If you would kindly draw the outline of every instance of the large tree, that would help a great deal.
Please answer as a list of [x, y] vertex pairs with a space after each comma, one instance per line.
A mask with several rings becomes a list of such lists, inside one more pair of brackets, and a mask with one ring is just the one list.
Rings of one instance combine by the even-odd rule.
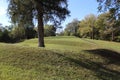
[[108, 25], [110, 28], [112, 39], [111, 39], [113, 42], [114, 38], [114, 37], [116, 29], [120, 27], [119, 22], [120, 24], [120, 0], [97, 0], [98, 4], [99, 2], [99, 8], [98, 6], [99, 11], [108, 11], [110, 15], [109, 14], [109, 19], [107, 27]]
[[67, 0], [7, 0], [9, 1], [8, 12], [11, 18], [11, 21], [18, 24], [18, 25], [22, 25], [22, 26], [27, 23], [29, 22], [31, 23], [33, 19], [37, 19], [38, 25], [38, 46], [41, 47], [45, 47], [44, 42], [44, 23], [49, 21], [50, 23], [54, 23], [55, 27], [56, 26], [60, 25], [61, 21], [65, 20], [66, 16], [69, 15], [70, 12], [68, 11], [67, 6], [68, 8]]
[[98, 28], [98, 32], [99, 34], [98, 35], [99, 39], [103, 39], [103, 40], [107, 38], [106, 35], [107, 33], [106, 32], [108, 28], [107, 29], [107, 24], [106, 24], [108, 20], [108, 14], [110, 13], [105, 13], [98, 15], [96, 22], [96, 27]]
[[73, 19], [73, 21], [67, 24], [65, 30], [65, 35], [77, 36], [77, 32], [78, 28], [79, 20], [75, 19]]
[[81, 36], [85, 36], [85, 38], [88, 34], [90, 38], [93, 39], [94, 39], [95, 34], [96, 22], [97, 17], [93, 14], [88, 14], [90, 15], [85, 16], [85, 18], [81, 21], [79, 25], [81, 27], [79, 28]]

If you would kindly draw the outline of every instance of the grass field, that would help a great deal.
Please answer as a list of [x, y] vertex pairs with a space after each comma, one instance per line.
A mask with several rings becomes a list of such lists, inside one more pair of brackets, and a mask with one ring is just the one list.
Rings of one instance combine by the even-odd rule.
[[47, 37], [45, 38], [46, 48], [38, 48], [37, 45], [37, 39], [26, 40], [26, 41], [19, 43], [14, 44], [10, 44], [0, 43], [0, 80], [120, 80], [120, 43], [104, 41], [87, 39], [82, 39], [74, 37], [70, 37], [64, 36], [66, 37]]

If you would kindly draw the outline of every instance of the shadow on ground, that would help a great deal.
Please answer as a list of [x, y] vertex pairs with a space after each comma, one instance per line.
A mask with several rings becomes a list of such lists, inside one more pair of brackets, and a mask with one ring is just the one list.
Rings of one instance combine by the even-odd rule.
[[111, 64], [120, 65], [120, 53], [110, 50], [106, 49], [96, 49], [92, 50], [86, 50], [87, 52], [98, 55], [106, 59], [107, 59], [107, 64]]
[[[77, 71], [79, 69], [85, 69], [90, 71], [94, 73], [90, 73], [90, 75], [98, 77], [98, 79], [103, 80], [120, 80], [120, 72], [118, 68], [117, 70], [111, 69], [103, 65], [98, 62], [92, 61], [93, 60], [86, 58], [88, 57], [83, 57], [82, 59], [81, 54], [73, 55], [75, 54], [63, 54], [50, 51], [45, 51], [40, 53], [36, 53], [32, 54], [34, 53], [32, 52], [29, 53], [29, 52], [17, 54], [14, 54], [7, 57], [3, 58], [0, 59], [0, 62], [3, 62], [13, 66], [21, 68], [27, 70], [32, 69], [36, 69], [34, 70], [38, 71], [41, 69], [39, 68], [41, 63], [57, 66], [69, 67], [71, 66], [74, 69], [72, 70], [76, 70], [75, 68], [77, 67]], [[105, 49], [98, 49], [94, 50], [85, 50], [87, 53], [84, 54], [95, 54], [101, 56], [100, 58], [103, 57], [109, 60], [109, 63], [113, 63], [119, 67], [120, 55], [120, 53], [117, 53], [117, 52]], [[78, 74], [74, 74], [76, 75], [80, 75], [79, 72]], [[69, 64], [69, 66], [66, 65]], [[43, 66], [42, 70], [44, 68]], [[61, 69], [63, 69], [62, 67]], [[88, 74], [87, 76], [89, 76]], [[46, 52], [48, 53], [45, 53]]]
[[[100, 80], [120, 80], [120, 71], [117, 71], [110, 69], [106, 67], [105, 67], [99, 63], [91, 61], [88, 59], [83, 59], [85, 60], [81, 59], [81, 61], [79, 58], [79, 60], [64, 56], [65, 55], [58, 54], [66, 58], [69, 62], [73, 62], [75, 65], [76, 66], [85, 68], [95, 73], [96, 74], [93, 76], [97, 76]], [[118, 60], [119, 60], [119, 61], [116, 62], [119, 62], [120, 61], [119, 59], [120, 59], [119, 56], [120, 58], [120, 55], [117, 53], [107, 50], [90, 50], [92, 51], [88, 50], [86, 51], [93, 53], [91, 52], [95, 53], [96, 51], [96, 55], [98, 51], [99, 53], [98, 54], [105, 57], [109, 59], [116, 59], [113, 61]], [[105, 52], [104, 53], [104, 55], [100, 54], [101, 51]], [[109, 53], [110, 51], [110, 55]]]

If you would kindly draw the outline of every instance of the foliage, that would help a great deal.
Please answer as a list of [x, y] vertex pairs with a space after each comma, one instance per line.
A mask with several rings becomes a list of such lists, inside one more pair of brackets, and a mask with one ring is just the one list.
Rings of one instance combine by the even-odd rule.
[[25, 39], [25, 29], [22, 27], [20, 27], [16, 26], [16, 28], [15, 26], [11, 32], [10, 36], [12, 37], [13, 41], [20, 41], [24, 39]]
[[2, 26], [1, 24], [0, 29], [0, 41], [3, 42], [11, 43], [16, 42], [23, 41], [24, 39], [28, 39], [35, 38], [36, 37], [36, 33], [37, 33], [34, 29], [34, 27], [27, 26], [25, 27], [19, 27], [15, 25], [7, 26]]
[[101, 11], [101, 10], [105, 11], [109, 11], [109, 18], [110, 18], [108, 22], [108, 25], [107, 26], [111, 27], [107, 30], [110, 30], [107, 32], [111, 33], [111, 37], [112, 36], [110, 40], [114, 41], [115, 40], [116, 30], [119, 29], [119, 24], [120, 26], [119, 22], [120, 24], [120, 0], [98, 0], [96, 1], [100, 4], [99, 5], [98, 9]]
[[97, 23], [97, 25], [99, 29], [100, 34], [99, 32], [101, 39], [111, 40], [114, 41], [115, 39], [116, 33], [118, 36], [119, 26], [120, 26], [119, 23], [118, 25], [119, 21], [118, 19], [117, 21], [115, 15], [113, 18], [113, 14], [110, 10], [108, 13], [104, 13], [98, 16]]
[[33, 28], [35, 27], [27, 26], [23, 29], [25, 29], [25, 38], [28, 39], [35, 38], [37, 34], [37, 31]]
[[3, 42], [10, 42], [10, 38], [9, 33], [6, 29], [4, 31], [0, 32], [0, 41]]
[[0, 42], [10, 42], [11, 39], [9, 35], [10, 32], [4, 27], [3, 27], [1, 23], [0, 30]]
[[[95, 14], [90, 14], [84, 17], [84, 19], [80, 21], [76, 21], [76, 24], [74, 20], [70, 23], [68, 24], [64, 30], [65, 31], [60, 33], [63, 34], [64, 32], [64, 35], [70, 36], [74, 36], [78, 35], [76, 36], [83, 38], [99, 39], [103, 40], [116, 41], [120, 41], [118, 36], [120, 36], [120, 32], [119, 34], [120, 28], [120, 22], [116, 17], [114, 14], [114, 8], [112, 11], [112, 9], [108, 12], [100, 14], [97, 16], [93, 15]], [[77, 26], [77, 27], [74, 26], [78, 25]]]
[[67, 24], [64, 32], [64, 35], [69, 36], [77, 36], [77, 33], [79, 21], [77, 19], [73, 19], [73, 21]]
[[120, 19], [120, 12], [119, 14], [120, 8], [120, 1], [118, 0], [98, 0], [96, 1], [100, 4], [99, 5], [98, 9], [101, 11], [107, 11], [115, 9], [114, 10], [114, 15], [119, 18], [117, 19]]
[[[120, 30], [120, 1], [118, 0], [97, 0], [98, 4], [99, 2], [99, 8], [98, 6], [99, 11], [108, 11], [106, 12], [101, 14], [96, 17], [95, 15], [91, 14], [87, 16], [82, 20], [79, 22], [79, 26], [78, 26], [79, 28], [77, 30], [77, 35], [82, 38], [100, 39], [104, 40], [115, 41], [119, 41], [119, 37], [117, 36], [120, 36], [119, 32]], [[75, 34], [75, 30], [74, 32], [75, 29], [73, 29], [74, 27], [71, 28], [71, 29], [68, 27], [66, 27], [64, 31], [64, 34], [68, 36], [73, 35], [71, 36], [76, 36], [73, 34]], [[72, 24], [68, 24], [67, 26], [71, 26], [71, 25]], [[72, 25], [73, 26], [75, 26], [75, 24]]]
[[56, 36], [56, 27], [55, 29], [54, 25], [45, 25], [44, 28], [44, 35], [45, 37], [52, 36]]
[[108, 40], [109, 35], [108, 37], [107, 33], [108, 34], [106, 31], [108, 30], [108, 27], [106, 23], [107, 23], [109, 13], [102, 13], [104, 14], [100, 14], [97, 19], [96, 24], [96, 25], [99, 30], [99, 35], [98, 35], [100, 39], [104, 40]]
[[79, 27], [80, 25], [79, 31], [80, 29], [79, 33], [80, 31], [80, 36], [83, 37], [91, 37], [89, 38], [94, 39], [94, 37], [96, 33], [95, 29], [96, 31], [96, 21], [97, 17], [93, 14], [89, 14], [91, 15], [87, 15], [84, 19], [85, 20], [80, 21]]
[[106, 11], [108, 11], [110, 15], [109, 16], [110, 19], [109, 20], [108, 26], [110, 27], [109, 30], [110, 33], [111, 31], [111, 39], [109, 40], [115, 41], [115, 38], [116, 34], [119, 34], [117, 33], [116, 33], [119, 29], [120, 23], [119, 25], [120, 21], [120, 0], [97, 0], [98, 4], [99, 2], [99, 8], [98, 6], [99, 11], [103, 11], [101, 10]]

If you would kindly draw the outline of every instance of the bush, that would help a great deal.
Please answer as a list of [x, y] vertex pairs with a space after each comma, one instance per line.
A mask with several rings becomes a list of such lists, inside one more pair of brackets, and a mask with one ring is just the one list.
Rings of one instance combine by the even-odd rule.
[[25, 39], [25, 29], [22, 27], [17, 27], [13, 28], [13, 30], [11, 32], [10, 37], [11, 37], [13, 42], [17, 42], [22, 40]]
[[44, 35], [45, 37], [52, 36], [56, 36], [56, 28], [52, 25], [45, 25], [44, 30]]

